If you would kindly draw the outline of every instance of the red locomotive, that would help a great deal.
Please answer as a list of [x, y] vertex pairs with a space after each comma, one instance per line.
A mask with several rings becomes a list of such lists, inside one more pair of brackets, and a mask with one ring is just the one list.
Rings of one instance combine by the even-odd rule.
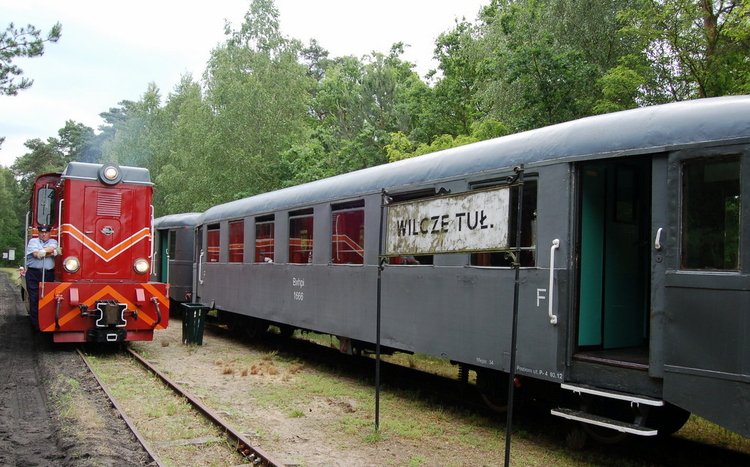
[[166, 329], [169, 319], [168, 283], [148, 282], [153, 258], [153, 208], [151, 203], [153, 187], [148, 170], [132, 167], [71, 162], [62, 174], [43, 174], [36, 179], [32, 188], [30, 217], [27, 221], [27, 235], [36, 235], [40, 226], [51, 226], [51, 235], [59, 244], [54, 264], [55, 281], [38, 283], [38, 326], [40, 331], [53, 333], [53, 342], [114, 342], [152, 340], [154, 329]]

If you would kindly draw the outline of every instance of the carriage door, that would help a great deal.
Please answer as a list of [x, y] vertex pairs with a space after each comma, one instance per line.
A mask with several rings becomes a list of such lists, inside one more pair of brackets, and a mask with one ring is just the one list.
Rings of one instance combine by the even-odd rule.
[[710, 420], [717, 421], [746, 436], [750, 435], [750, 420], [742, 419], [750, 404], [750, 236], [748, 224], [750, 220], [750, 199], [747, 183], [750, 178], [750, 150], [747, 145], [680, 151], [670, 154], [667, 171], [668, 223], [663, 226], [660, 242], [667, 266], [664, 276], [665, 321], [664, 332], [664, 399]]
[[577, 343], [574, 358], [583, 361], [647, 369], [649, 353], [650, 245], [652, 175], [651, 158], [628, 158], [588, 162], [580, 165], [580, 209], [579, 232], [580, 269], [579, 274]]
[[205, 236], [206, 229], [204, 225], [200, 225], [195, 228], [194, 247], [194, 251], [195, 265], [193, 277], [193, 294], [196, 302], [200, 302], [202, 295], [202, 286], [204, 282], [205, 276], [206, 248]]
[[171, 231], [167, 230], [160, 230], [158, 235], [159, 241], [159, 246], [157, 258], [159, 262], [159, 275], [157, 279], [160, 282], [168, 282], [169, 270], [170, 247], [169, 243]]

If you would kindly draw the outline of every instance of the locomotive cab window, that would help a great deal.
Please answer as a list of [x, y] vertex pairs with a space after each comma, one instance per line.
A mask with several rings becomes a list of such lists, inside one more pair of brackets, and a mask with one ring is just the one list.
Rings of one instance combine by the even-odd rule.
[[242, 263], [244, 259], [244, 220], [239, 220], [237, 221], [233, 221], [229, 223], [229, 262], [238, 263]]
[[255, 221], [255, 263], [274, 263], [274, 234], [275, 232], [274, 215], [257, 217]]
[[[521, 236], [521, 247], [520, 266], [525, 267], [535, 267], [536, 223], [537, 199], [537, 180], [525, 180], [523, 187], [523, 196]], [[471, 266], [497, 267], [513, 267], [512, 255], [505, 252], [490, 252], [486, 253], [471, 253]], [[510, 189], [509, 227], [508, 231], [509, 239], [508, 245], [513, 248], [517, 245], [516, 234], [518, 218], [517, 211], [518, 189]]]
[[683, 199], [681, 224], [682, 228], [681, 263], [683, 269], [737, 271], [740, 267], [739, 259], [740, 237], [740, 159], [736, 156], [729, 156], [718, 160], [698, 159], [684, 162], [682, 169], [682, 189]]
[[207, 262], [219, 262], [220, 246], [220, 228], [219, 224], [215, 224], [207, 226]]
[[312, 262], [313, 238], [313, 209], [307, 209], [290, 213], [289, 220], [289, 263], [303, 264]]
[[36, 210], [37, 224], [42, 225], [52, 225], [55, 221], [55, 211], [56, 197], [55, 190], [47, 185], [38, 190], [37, 195]]

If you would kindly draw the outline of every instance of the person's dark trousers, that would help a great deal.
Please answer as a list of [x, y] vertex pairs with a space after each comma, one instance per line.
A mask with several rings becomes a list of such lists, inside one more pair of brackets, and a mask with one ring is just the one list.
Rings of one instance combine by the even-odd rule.
[[29, 302], [29, 311], [31, 322], [34, 328], [38, 330], [38, 305], [40, 284], [43, 278], [45, 282], [54, 282], [54, 270], [46, 270], [30, 268], [25, 273]]

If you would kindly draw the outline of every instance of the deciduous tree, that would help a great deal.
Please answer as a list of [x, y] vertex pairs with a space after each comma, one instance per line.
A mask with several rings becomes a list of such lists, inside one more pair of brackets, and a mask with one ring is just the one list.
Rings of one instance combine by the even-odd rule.
[[743, 0], [644, 0], [623, 12], [622, 17], [626, 24], [622, 29], [621, 36], [638, 42], [639, 50], [610, 71], [609, 78], [620, 85], [631, 83], [628, 89], [623, 89], [624, 94], [635, 94], [634, 100], [637, 105], [647, 105], [687, 99], [744, 93], [750, 91], [750, 6]]
[[8, 169], [4, 167], [0, 167], [0, 251], [4, 253], [11, 249], [15, 249], [16, 255], [16, 259], [15, 263], [10, 263], [2, 262], [4, 266], [20, 264], [22, 258], [24, 253], [22, 211], [22, 206], [26, 206], [27, 200], [19, 202], [20, 196], [18, 187], [12, 172]]

